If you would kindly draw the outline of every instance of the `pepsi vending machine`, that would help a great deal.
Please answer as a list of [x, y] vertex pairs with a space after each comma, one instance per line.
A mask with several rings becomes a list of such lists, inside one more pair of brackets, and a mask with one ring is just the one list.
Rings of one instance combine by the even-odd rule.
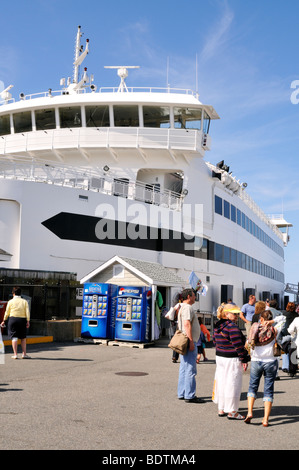
[[151, 290], [146, 287], [132, 287], [127, 286], [118, 288], [115, 326], [115, 339], [124, 341], [147, 342], [150, 340], [150, 323], [151, 301]]
[[81, 335], [82, 337], [95, 338], [112, 339], [114, 338], [116, 303], [118, 287], [111, 284], [89, 283], [85, 283], [83, 291], [83, 301], [82, 314]]

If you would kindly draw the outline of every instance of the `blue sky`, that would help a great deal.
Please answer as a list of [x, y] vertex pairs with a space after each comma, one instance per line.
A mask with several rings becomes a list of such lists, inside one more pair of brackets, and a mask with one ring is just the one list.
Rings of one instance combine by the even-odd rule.
[[[299, 33], [298, 26], [299, 0], [185, 0], [154, 0], [142, 2], [136, 0], [114, 1], [90, 0], [86, 2], [75, 0], [16, 0], [6, 7], [6, 20], [1, 22], [0, 54], [0, 86], [14, 85], [12, 92], [15, 98], [22, 92], [26, 94], [52, 89], [58, 91], [60, 77], [72, 76], [75, 38], [78, 24], [82, 26], [83, 40], [90, 38], [90, 53], [85, 62], [89, 74], [94, 73], [96, 86], [118, 86], [119, 81], [115, 71], [105, 70], [103, 65], [140, 65], [140, 69], [131, 72], [127, 81], [128, 85], [143, 86], [166, 86], [168, 80], [170, 86], [197, 89], [202, 102], [213, 105], [221, 118], [211, 126], [212, 148], [205, 159], [215, 164], [223, 158], [237, 178], [248, 183], [247, 191], [268, 215], [284, 213], [286, 219], [294, 225], [290, 232], [291, 240], [285, 251], [286, 267], [286, 282], [299, 282], [299, 196], [296, 165], [299, 147], [299, 104], [291, 103], [292, 82], [299, 79]], [[196, 75], [196, 56], [198, 67]]]

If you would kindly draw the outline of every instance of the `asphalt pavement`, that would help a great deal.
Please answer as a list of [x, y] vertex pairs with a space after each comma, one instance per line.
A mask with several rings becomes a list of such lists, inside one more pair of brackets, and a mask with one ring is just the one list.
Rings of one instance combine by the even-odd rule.
[[[263, 414], [263, 380], [256, 401], [252, 423], [248, 425], [241, 421], [230, 421], [226, 417], [218, 418], [217, 407], [211, 399], [215, 369], [215, 350], [211, 347], [206, 349], [208, 360], [197, 365], [197, 395], [205, 401], [201, 404], [189, 403], [177, 399], [176, 393], [179, 367], [179, 363], [172, 363], [171, 358], [172, 353], [165, 340], [146, 348], [77, 343], [55, 343], [28, 345], [27, 352], [32, 359], [13, 360], [11, 346], [5, 347], [5, 363], [0, 365], [1, 419], [0, 450], [63, 450], [150, 451], [177, 452], [231, 450], [298, 450], [299, 414], [299, 376], [291, 378], [280, 370], [280, 380], [275, 382], [275, 396], [268, 429], [261, 425]], [[240, 408], [240, 412], [246, 413], [249, 370], [244, 374]]]

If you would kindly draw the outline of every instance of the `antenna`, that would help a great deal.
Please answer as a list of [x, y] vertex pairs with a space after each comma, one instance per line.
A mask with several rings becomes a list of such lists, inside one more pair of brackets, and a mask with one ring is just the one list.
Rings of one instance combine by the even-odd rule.
[[166, 79], [167, 77], [166, 83], [167, 81], [166, 85], [168, 89], [169, 87], [169, 55], [167, 58], [167, 75]]
[[198, 76], [198, 56], [196, 52], [196, 81], [195, 85], [196, 95], [198, 99], [199, 94], [198, 89], [199, 91]]
[[104, 66], [104, 68], [109, 69], [117, 69], [118, 71], [117, 73], [121, 80], [118, 90], [118, 92], [128, 92], [128, 89], [126, 85], [125, 80], [128, 76], [128, 69], [137, 69], [141, 67], [139, 66]]
[[[75, 55], [73, 64], [74, 68], [73, 79], [71, 83], [71, 77], [68, 77], [67, 82], [67, 88], [65, 88], [66, 82], [66, 78], [61, 78], [60, 85], [64, 87], [66, 93], [72, 93], [70, 94], [76, 93], [79, 91], [93, 81], [93, 76], [89, 80], [87, 73], [87, 69], [85, 66], [83, 75], [81, 80], [79, 82], [79, 67], [82, 63], [86, 57], [89, 52], [89, 39], [86, 39], [86, 43], [85, 50], [83, 50], [83, 45], [81, 45], [81, 39], [82, 35], [81, 30], [81, 26], [78, 26], [78, 29], [76, 37], [75, 48]], [[92, 91], [95, 91], [96, 87], [95, 85], [91, 85], [92, 87]]]
[[81, 26], [78, 26], [77, 37], [76, 35], [75, 54], [75, 59], [73, 64], [74, 66], [74, 70], [73, 83], [77, 84], [78, 82], [79, 71], [79, 67], [87, 55], [89, 51], [89, 39], [86, 40], [86, 47], [84, 53], [83, 50], [83, 46], [81, 46], [81, 39], [82, 35], [81, 30]]

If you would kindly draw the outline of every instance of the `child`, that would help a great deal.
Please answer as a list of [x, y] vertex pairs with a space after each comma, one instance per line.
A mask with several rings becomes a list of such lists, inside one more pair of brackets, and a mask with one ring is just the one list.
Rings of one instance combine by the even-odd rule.
[[200, 337], [197, 343], [197, 345], [198, 353], [196, 362], [199, 363], [201, 356], [202, 353], [203, 355], [204, 361], [209, 361], [206, 357], [205, 350], [206, 341], [210, 342], [210, 333], [206, 327], [203, 323], [201, 317], [197, 317], [201, 328], [201, 332]]

